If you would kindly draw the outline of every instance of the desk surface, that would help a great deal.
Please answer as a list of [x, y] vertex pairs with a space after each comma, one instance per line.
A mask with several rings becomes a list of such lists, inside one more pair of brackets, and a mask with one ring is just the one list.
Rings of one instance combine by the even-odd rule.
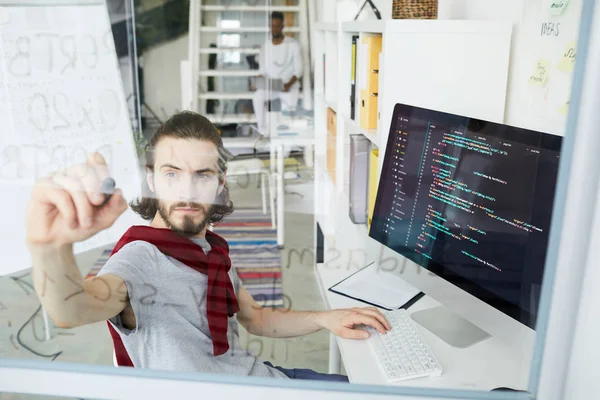
[[[413, 379], [400, 382], [388, 382], [384, 375], [368, 340], [355, 340], [336, 337], [336, 339], [347, 374], [352, 383], [387, 385], [397, 385], [418, 387], [484, 390], [487, 391], [497, 387], [507, 387], [524, 390], [527, 388], [530, 366], [526, 358], [516, 350], [493, 337], [465, 349], [454, 348], [443, 341], [415, 322], [424, 339], [430, 346], [442, 365], [444, 372], [440, 377]], [[316, 276], [325, 305], [330, 309], [361, 307], [369, 305], [331, 292], [327, 289], [352, 273], [344, 269], [327, 268], [324, 264], [317, 264], [315, 268]], [[427, 295], [409, 308], [409, 313], [441, 305]]]
[[298, 129], [292, 128], [286, 131], [277, 131], [269, 133], [267, 130], [261, 131], [254, 129], [264, 136], [265, 140], [269, 141], [273, 144], [280, 145], [280, 144], [296, 146], [314, 145], [315, 135], [314, 127]]
[[223, 137], [222, 139], [224, 146], [229, 149], [244, 148], [264, 147], [268, 149], [268, 145], [269, 143], [267, 138], [260, 136], [241, 136], [237, 137]]
[[314, 129], [310, 128], [311, 129], [302, 129], [298, 130], [294, 129], [289, 131], [278, 132], [269, 136], [269, 139], [275, 141], [289, 142], [290, 141], [298, 143], [312, 143], [315, 139], [315, 134]]

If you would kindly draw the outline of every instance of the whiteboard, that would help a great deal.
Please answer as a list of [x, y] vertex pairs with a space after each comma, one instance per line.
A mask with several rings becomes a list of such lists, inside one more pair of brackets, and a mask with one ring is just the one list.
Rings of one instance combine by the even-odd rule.
[[[506, 124], [518, 126], [562, 136], [565, 134], [568, 109], [573, 78], [573, 65], [566, 69], [562, 64], [571, 44], [577, 45], [580, 24], [582, 5], [582, 0], [528, 0], [523, 3], [522, 17], [518, 20], [512, 53], [507, 104]], [[539, 61], [544, 65], [546, 73], [541, 82], [531, 82], [530, 79]], [[559, 12], [553, 11], [553, 5], [565, 6]]]
[[[36, 180], [59, 168], [85, 161], [88, 152], [99, 151], [106, 159], [112, 174], [128, 201], [139, 195], [141, 188], [140, 170], [108, 14], [104, 1], [34, 1], [22, 2], [0, 0], [0, 122], [0, 208], [4, 215], [0, 232], [0, 276], [30, 268], [30, 257], [25, 244], [25, 214], [32, 187]], [[75, 244], [74, 249], [76, 253], [117, 241], [129, 226], [142, 221], [129, 208], [109, 230], [104, 231], [84, 242]]]

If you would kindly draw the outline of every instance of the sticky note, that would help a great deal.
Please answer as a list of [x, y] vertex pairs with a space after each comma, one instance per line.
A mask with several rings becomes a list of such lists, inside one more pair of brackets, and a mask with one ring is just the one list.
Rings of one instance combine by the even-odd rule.
[[541, 59], [537, 61], [532, 74], [529, 79], [529, 85], [544, 86], [546, 81], [548, 77], [549, 64], [550, 64], [548, 60]]
[[549, 14], [553, 16], [559, 16], [563, 14], [569, 2], [569, 0], [552, 0], [550, 3]]
[[576, 48], [575, 41], [571, 41], [568, 45], [563, 53], [562, 58], [559, 62], [557, 66], [558, 69], [567, 72], [572, 72], [574, 68], [576, 52]]
[[559, 108], [558, 112], [564, 115], [567, 115], [568, 113], [569, 105], [569, 101], [567, 101]]

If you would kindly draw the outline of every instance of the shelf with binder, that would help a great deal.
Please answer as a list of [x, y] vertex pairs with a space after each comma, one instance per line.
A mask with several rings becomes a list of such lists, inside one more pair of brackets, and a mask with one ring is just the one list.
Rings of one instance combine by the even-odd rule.
[[[322, 135], [318, 134], [318, 132], [322, 132], [325, 128], [327, 119], [325, 103], [323, 93], [316, 93], [314, 97], [314, 102], [315, 106], [314, 111], [314, 125], [315, 129], [314, 146], [314, 154], [315, 160], [321, 157], [326, 158], [327, 146], [326, 138]], [[325, 163], [322, 164], [325, 166]]]
[[338, 34], [339, 23], [324, 23], [326, 24], [317, 23], [315, 29], [315, 33], [313, 45], [313, 51], [315, 63], [314, 84], [314, 88], [315, 94], [322, 94], [324, 101], [328, 103], [330, 107], [337, 110], [338, 94], [337, 95], [338, 85], [337, 71], [338, 67], [337, 48], [339, 39]]
[[370, 129], [364, 129], [360, 127], [357, 121], [353, 120], [348, 117], [344, 117], [345, 128], [345, 134], [349, 134], [360, 133], [362, 134], [373, 143], [378, 146], [379, 145], [379, 141], [378, 128]]
[[378, 145], [379, 144], [378, 139], [379, 141], [378, 129], [376, 128], [374, 129], [362, 130], [361, 133], [372, 143], [376, 145]]
[[378, 125], [378, 112], [380, 81], [380, 54], [382, 50], [383, 35], [363, 32], [359, 33], [358, 50], [358, 65], [356, 82], [357, 110], [359, 125], [364, 129], [376, 129]]
[[[314, 45], [322, 51], [316, 55], [315, 79], [316, 85], [324, 79], [320, 105], [324, 116], [329, 106], [337, 113], [336, 138], [326, 133], [320, 139], [324, 149], [335, 147], [335, 162], [328, 164], [336, 168], [328, 201], [336, 202], [336, 232], [345, 237], [353, 226], [352, 234], [367, 234], [383, 160], [376, 154], [385, 151], [391, 120], [391, 111], [396, 103], [408, 104], [460, 114], [481, 115], [490, 120], [503, 119], [502, 91], [506, 89], [504, 82], [492, 82], [484, 79], [485, 71], [491, 69], [497, 77], [507, 68], [512, 24], [492, 21], [400, 20], [345, 21], [336, 26], [321, 26]], [[368, 157], [367, 224], [353, 223], [349, 215], [351, 167], [350, 136], [362, 134], [375, 152]], [[454, 61], [440, 69], [439, 62], [441, 54]], [[327, 68], [318, 68], [321, 55], [327, 59]], [[325, 133], [327, 121], [323, 117], [319, 126]], [[475, 94], [486, 91], [495, 95], [482, 97]], [[477, 55], [484, 51], [486, 58]], [[330, 69], [332, 63], [338, 70]], [[453, 54], [464, 55], [457, 58]]]
[[[315, 161], [314, 166], [315, 164], [315, 169], [319, 171], [318, 172], [326, 172], [327, 170], [327, 160], [326, 155], [315, 155]], [[316, 175], [317, 171], [315, 171], [315, 175]]]
[[[314, 111], [315, 147], [314, 151], [315, 157], [315, 172], [314, 176], [315, 184], [315, 195], [330, 192], [335, 190], [335, 186], [331, 180], [327, 167], [328, 141], [327, 128], [328, 120], [327, 109], [330, 108], [336, 110], [337, 98], [327, 87], [327, 61], [328, 44], [335, 38], [335, 34], [330, 34], [329, 30], [338, 24], [327, 23], [325, 24], [316, 24], [315, 28], [313, 46], [313, 54], [315, 54], [314, 93]], [[315, 216], [317, 221], [321, 226], [321, 230], [331, 232], [331, 225], [322, 219], [326, 214], [323, 210], [325, 206], [321, 201], [315, 203]], [[325, 134], [317, 134], [317, 132], [322, 132]], [[320, 198], [316, 195], [316, 199]]]
[[383, 33], [385, 28], [385, 24], [383, 20], [378, 20], [372, 19], [374, 20], [350, 21], [342, 22], [341, 27], [342, 32], [354, 32]]
[[350, 202], [350, 184], [347, 182], [340, 186], [342, 187], [342, 192], [335, 192], [333, 196], [328, 198], [330, 214], [321, 216], [317, 219], [320, 225], [324, 224], [328, 224], [329, 231], [334, 233], [323, 233], [327, 236], [343, 236], [343, 244], [339, 243], [340, 247], [353, 242], [347, 249], [358, 249], [366, 243], [364, 239], [368, 234], [368, 224], [355, 224], [349, 216]]
[[372, 129], [376, 127], [377, 119], [379, 54], [381, 51], [382, 35], [365, 32], [342, 32], [340, 33], [339, 54], [339, 65], [343, 67], [338, 71], [340, 79], [338, 90], [339, 106], [338, 112], [358, 122], [365, 128]]
[[332, 109], [328, 107], [327, 112], [327, 148], [326, 161], [327, 169], [335, 185], [336, 180], [337, 166], [337, 117], [336, 112]]
[[[319, 113], [323, 113], [323, 115], [326, 115], [327, 109], [330, 108], [337, 112], [337, 103], [335, 99], [331, 99], [327, 100], [324, 93], [321, 92], [316, 94], [314, 98], [314, 104], [319, 107]], [[325, 117], [319, 124], [315, 119], [315, 124], [317, 127], [317, 123], [320, 128], [326, 129], [326, 121]]]
[[324, 235], [334, 235], [336, 231], [336, 222], [334, 209], [335, 209], [336, 188], [326, 167], [327, 163], [326, 158], [322, 156], [316, 157], [314, 166], [315, 170], [314, 174], [315, 188], [315, 220], [320, 225]]
[[334, 234], [328, 234], [324, 233], [325, 239], [325, 249], [335, 249], [338, 251], [324, 251], [325, 262], [330, 262], [334, 265], [340, 265], [344, 268], [360, 268], [361, 258], [366, 254], [360, 250], [366, 250], [369, 241], [364, 239], [368, 236], [368, 231], [367, 226], [362, 224], [358, 225], [353, 223], [348, 217], [349, 201], [348, 197], [345, 191], [335, 197], [336, 206], [332, 213], [336, 224]]
[[369, 163], [371, 143], [363, 134], [354, 134], [350, 136], [349, 173], [349, 216], [353, 223], [358, 224], [367, 224], [367, 219], [368, 197]]
[[331, 99], [332, 100], [325, 100], [325, 105], [327, 108], [331, 108], [333, 110], [337, 112], [338, 108], [337, 103], [335, 100]]
[[367, 203], [367, 227], [370, 228], [372, 219], [379, 182], [379, 148], [375, 145], [372, 142], [369, 151], [369, 169]]
[[[336, 119], [331, 119], [338, 111], [337, 77], [337, 59], [338, 23], [319, 24], [315, 25], [315, 34], [313, 44], [313, 54], [315, 54], [315, 71], [314, 75], [315, 87], [314, 105], [315, 115], [315, 132], [319, 132], [315, 137], [315, 157], [314, 172], [315, 194], [315, 219], [327, 241], [336, 235], [337, 229], [336, 207], [339, 187], [336, 183], [337, 163], [337, 133], [339, 129]], [[332, 128], [336, 131], [332, 136]]]
[[355, 245], [348, 248], [359, 248], [359, 243], [364, 242], [365, 235], [368, 235], [368, 228], [367, 224], [358, 224], [353, 222], [349, 215], [349, 211], [351, 207], [350, 202], [350, 187], [349, 183], [345, 183], [343, 192], [338, 197], [339, 210], [337, 213], [337, 230], [343, 233], [345, 238], [352, 242], [356, 243]]
[[327, 240], [343, 234], [344, 238], [352, 238], [353, 243], [359, 243], [368, 232], [367, 224], [354, 224], [349, 217], [350, 197], [350, 185], [348, 181], [341, 184], [334, 185], [327, 170], [323, 167], [324, 159], [318, 157], [315, 161], [315, 218]]
[[[360, 218], [351, 219], [351, 164], [353, 157], [351, 150], [351, 136], [360, 134], [362, 138], [366, 138], [369, 147], [379, 147], [378, 120], [379, 65], [382, 43], [383, 21], [356, 21], [348, 23], [343, 23], [338, 27], [336, 48], [332, 48], [334, 44], [332, 26], [318, 26], [321, 30], [318, 37], [324, 40], [315, 46], [323, 52], [325, 62], [323, 70], [316, 70], [316, 79], [317, 85], [323, 78], [323, 92], [321, 102], [316, 101], [316, 105], [320, 104], [325, 109], [332, 109], [337, 115], [337, 124], [334, 136], [329, 120], [326, 124], [328, 131], [322, 143], [326, 143], [326, 169], [331, 178], [335, 193], [341, 196], [336, 206], [341, 206], [340, 199], [346, 199], [343, 214], [337, 222], [355, 226], [357, 234], [365, 234], [367, 227], [367, 216], [368, 180], [363, 183], [364, 200], [365, 215]], [[363, 165], [353, 172], [366, 174], [370, 157], [365, 155]], [[332, 64], [338, 68], [332, 82]], [[331, 174], [334, 165], [336, 172]], [[335, 93], [335, 99], [330, 98]], [[318, 53], [317, 60], [321, 57]], [[356, 186], [354, 190], [356, 196]]]
[[337, 72], [339, 80], [338, 93], [338, 113], [342, 115], [352, 116], [357, 114], [358, 110], [355, 105], [357, 104], [356, 85], [358, 58], [358, 36], [351, 33], [340, 32], [339, 36], [340, 38], [338, 51], [339, 63], [340, 68]]
[[314, 85], [314, 91], [315, 101], [319, 100], [319, 95], [325, 100], [325, 94], [326, 90], [325, 86], [326, 80], [326, 73], [325, 69], [326, 65], [326, 58], [324, 45], [325, 39], [325, 33], [317, 31], [315, 35], [315, 42], [313, 50], [315, 62]]
[[372, 142], [362, 133], [349, 134], [350, 147], [347, 159], [349, 164], [348, 173], [348, 179], [344, 182], [343, 193], [345, 197], [349, 199], [349, 216], [346, 216], [353, 225], [363, 225], [368, 230], [372, 216], [375, 199], [379, 183], [379, 177], [380, 173], [379, 169], [378, 146]]
[[325, 40], [325, 44], [323, 56], [324, 78], [325, 98], [328, 103], [335, 105], [334, 109], [337, 110], [338, 94], [338, 85], [339, 77], [338, 75], [339, 65], [338, 53], [339, 37], [337, 32], [326, 31], [324, 32]]

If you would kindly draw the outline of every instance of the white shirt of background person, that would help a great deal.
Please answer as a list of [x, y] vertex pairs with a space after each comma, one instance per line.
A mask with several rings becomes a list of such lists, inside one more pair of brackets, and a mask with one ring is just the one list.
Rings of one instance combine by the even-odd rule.
[[261, 132], [265, 128], [266, 106], [266, 100], [280, 99], [282, 111], [287, 110], [295, 110], [298, 102], [299, 92], [299, 80], [302, 75], [302, 62], [300, 45], [298, 41], [288, 36], [283, 36], [284, 21], [283, 14], [279, 12], [273, 12], [271, 16], [271, 36], [261, 48], [259, 59], [259, 74], [267, 80], [279, 79], [284, 83], [283, 91], [258, 88], [253, 94], [253, 105], [258, 128]]

